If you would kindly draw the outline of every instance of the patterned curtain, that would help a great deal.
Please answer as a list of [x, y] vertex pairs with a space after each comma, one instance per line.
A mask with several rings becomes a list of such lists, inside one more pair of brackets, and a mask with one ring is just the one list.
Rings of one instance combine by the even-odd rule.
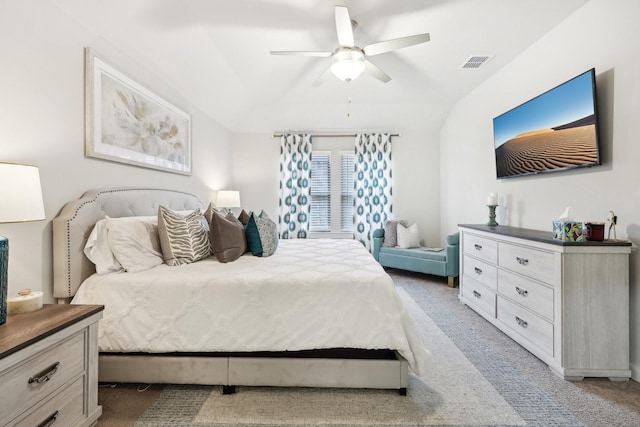
[[386, 220], [390, 218], [392, 211], [392, 193], [391, 136], [385, 133], [381, 134], [356, 134], [355, 149], [354, 218], [354, 238], [362, 242], [370, 251], [372, 246], [373, 231], [378, 228], [383, 228]]
[[311, 155], [312, 151], [311, 134], [284, 134], [281, 138], [280, 161], [280, 176], [279, 191], [280, 189], [278, 222], [279, 228], [279, 237], [283, 239], [306, 238], [309, 229], [310, 209], [311, 200], [310, 196], [311, 180]]

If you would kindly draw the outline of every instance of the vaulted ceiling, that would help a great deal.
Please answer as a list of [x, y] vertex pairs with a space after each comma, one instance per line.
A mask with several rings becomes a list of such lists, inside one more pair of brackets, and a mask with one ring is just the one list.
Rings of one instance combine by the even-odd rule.
[[[348, 84], [333, 77], [317, 88], [312, 84], [330, 66], [330, 58], [269, 55], [271, 50], [308, 50], [331, 51], [338, 46], [334, 18], [335, 1], [315, 0], [49, 0], [54, 4], [95, 33], [96, 38], [103, 39], [155, 73], [193, 104], [232, 132], [257, 133], [290, 130], [382, 129], [396, 131], [438, 127], [456, 101], [509, 62], [586, 2], [581, 0], [344, 0], [337, 4], [348, 7], [352, 19], [359, 23], [353, 37], [358, 46], [419, 33], [430, 33], [430, 42], [375, 56], [369, 59], [392, 77], [390, 82], [382, 83], [365, 74]], [[465, 60], [474, 55], [496, 55], [480, 69], [459, 69]]]

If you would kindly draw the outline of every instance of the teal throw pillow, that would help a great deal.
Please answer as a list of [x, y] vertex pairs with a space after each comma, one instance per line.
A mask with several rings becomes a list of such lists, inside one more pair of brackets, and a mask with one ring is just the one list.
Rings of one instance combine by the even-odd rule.
[[278, 237], [276, 224], [263, 212], [258, 216], [251, 212], [245, 231], [248, 249], [254, 256], [267, 257], [275, 253], [278, 245]]

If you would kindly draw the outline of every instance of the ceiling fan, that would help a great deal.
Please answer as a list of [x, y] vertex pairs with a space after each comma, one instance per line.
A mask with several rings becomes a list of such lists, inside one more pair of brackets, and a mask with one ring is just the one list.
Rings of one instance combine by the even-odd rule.
[[428, 33], [413, 35], [374, 43], [361, 48], [355, 45], [353, 31], [358, 23], [350, 18], [347, 7], [341, 6], [335, 6], [335, 20], [339, 47], [332, 52], [314, 51], [271, 51], [271, 55], [291, 55], [317, 57], [331, 57], [331, 66], [312, 85], [317, 86], [323, 83], [331, 73], [340, 79], [348, 82], [355, 79], [364, 71], [373, 77], [385, 83], [391, 80], [390, 76], [368, 60], [367, 57], [380, 54], [429, 41], [430, 37]]

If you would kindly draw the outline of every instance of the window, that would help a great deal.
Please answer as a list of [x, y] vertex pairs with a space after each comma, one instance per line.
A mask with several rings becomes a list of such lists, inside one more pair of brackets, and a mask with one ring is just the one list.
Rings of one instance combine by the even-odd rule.
[[[312, 157], [310, 223], [310, 232], [352, 233], [353, 228], [353, 214], [354, 172], [355, 156], [352, 151], [348, 152], [338, 149], [328, 151], [313, 150]], [[340, 172], [332, 174], [332, 170]]]
[[331, 215], [331, 176], [330, 169], [331, 156], [330, 152], [326, 152], [312, 151], [311, 185], [310, 226], [309, 231], [331, 231], [331, 225], [330, 221]]

